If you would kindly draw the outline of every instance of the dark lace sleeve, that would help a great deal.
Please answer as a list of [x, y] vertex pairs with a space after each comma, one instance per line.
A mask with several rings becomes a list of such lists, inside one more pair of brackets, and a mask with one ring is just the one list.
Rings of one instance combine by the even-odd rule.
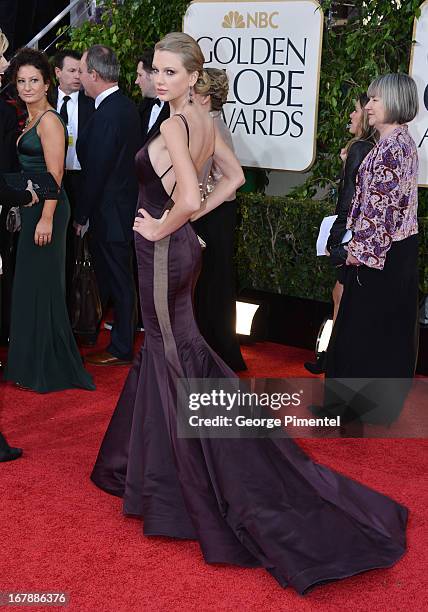
[[357, 176], [360, 165], [373, 146], [372, 142], [360, 140], [353, 143], [349, 149], [344, 169], [341, 185], [339, 190], [338, 199], [336, 210], [338, 216], [332, 226], [327, 243], [328, 250], [340, 244], [346, 231], [346, 226], [348, 214], [355, 191]]

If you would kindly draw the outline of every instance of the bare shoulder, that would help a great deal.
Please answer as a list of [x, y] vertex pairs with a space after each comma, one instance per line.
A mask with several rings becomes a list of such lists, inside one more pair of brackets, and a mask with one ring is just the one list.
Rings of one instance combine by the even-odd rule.
[[43, 114], [39, 122], [38, 126], [41, 131], [50, 132], [60, 131], [62, 132], [64, 131], [64, 127], [59, 117], [56, 112], [51, 109]]
[[184, 121], [178, 116], [172, 116], [164, 121], [160, 126], [160, 130], [161, 134], [165, 137], [180, 137], [181, 134], [186, 134], [186, 131]]

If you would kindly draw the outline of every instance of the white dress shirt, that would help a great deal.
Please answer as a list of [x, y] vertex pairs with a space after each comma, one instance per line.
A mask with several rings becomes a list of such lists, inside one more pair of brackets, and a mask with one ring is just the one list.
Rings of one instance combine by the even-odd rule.
[[164, 101], [160, 101], [160, 105], [154, 103], [152, 108], [150, 117], [149, 119], [147, 132], [149, 132], [152, 127], [155, 123], [159, 116], [164, 104]]
[[79, 170], [81, 169], [76, 152], [76, 143], [78, 135], [78, 103], [79, 91], [73, 92], [71, 94], [66, 94], [59, 88], [58, 89], [57, 112], [60, 113], [64, 97], [69, 95], [70, 98], [67, 103], [68, 125], [67, 124], [68, 138], [68, 146], [65, 167], [68, 170]]
[[116, 85], [112, 87], [107, 89], [98, 95], [95, 100], [95, 109], [97, 109], [103, 100], [113, 93], [119, 90], [119, 89], [118, 85]]

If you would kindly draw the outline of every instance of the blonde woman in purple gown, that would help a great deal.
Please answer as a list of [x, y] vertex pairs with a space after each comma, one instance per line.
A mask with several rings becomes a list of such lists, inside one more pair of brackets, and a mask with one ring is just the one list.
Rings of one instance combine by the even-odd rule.
[[[391, 499], [312, 461], [290, 438], [235, 439], [189, 438], [177, 437], [177, 378], [234, 378], [234, 374], [209, 347], [200, 334], [193, 315], [192, 293], [200, 266], [201, 248], [190, 221], [222, 204], [244, 181], [239, 163], [219, 135], [209, 114], [199, 105], [192, 103], [192, 93], [207, 93], [202, 52], [194, 39], [183, 33], [171, 33], [156, 45], [153, 66], [157, 97], [170, 103], [171, 115], [138, 153], [136, 159], [140, 182], [139, 211], [135, 226], [142, 312], [145, 328], [145, 343], [132, 368], [104, 438], [91, 476], [95, 484], [109, 493], [122, 497], [124, 513], [143, 517], [145, 535], [198, 539], [206, 562], [266, 568], [283, 587], [290, 585], [302, 594], [316, 584], [349, 576], [363, 571], [393, 565], [405, 552], [406, 509]], [[223, 176], [200, 210], [198, 173], [212, 154]], [[168, 214], [164, 212], [172, 197], [174, 205]]]

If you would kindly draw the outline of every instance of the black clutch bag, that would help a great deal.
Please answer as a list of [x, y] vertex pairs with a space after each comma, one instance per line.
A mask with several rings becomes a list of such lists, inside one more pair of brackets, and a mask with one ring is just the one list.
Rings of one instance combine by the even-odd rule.
[[42, 173], [22, 172], [20, 173], [6, 173], [2, 174], [4, 180], [9, 187], [15, 190], [23, 190], [27, 189], [27, 184], [28, 180], [32, 181], [34, 191], [35, 191], [40, 198], [46, 200], [53, 199], [57, 199], [60, 189], [52, 175], [48, 172]]

